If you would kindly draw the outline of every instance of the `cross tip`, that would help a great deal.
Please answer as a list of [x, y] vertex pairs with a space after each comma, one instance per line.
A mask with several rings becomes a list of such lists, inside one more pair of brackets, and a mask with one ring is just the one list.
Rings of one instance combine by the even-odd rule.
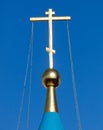
[[52, 12], [52, 8], [50, 8], [47, 10]]
[[47, 12], [44, 13], [47, 15], [51, 13], [53, 16], [55, 13], [50, 7], [50, 10], [49, 8]]

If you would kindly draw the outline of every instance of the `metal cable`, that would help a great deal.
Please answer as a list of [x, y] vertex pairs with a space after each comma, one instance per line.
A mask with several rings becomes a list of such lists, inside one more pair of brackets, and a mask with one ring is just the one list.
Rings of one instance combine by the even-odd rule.
[[31, 95], [32, 81], [32, 65], [33, 51], [33, 32], [34, 28], [33, 23], [32, 21], [32, 30], [31, 43], [31, 50], [30, 63], [30, 77], [29, 90], [28, 102], [28, 106], [27, 117], [26, 130], [30, 129], [29, 128], [30, 112], [30, 107]]
[[28, 51], [28, 55], [27, 62], [26, 71], [25, 75], [23, 88], [22, 93], [22, 97], [21, 101], [19, 114], [18, 117], [17, 125], [16, 130], [19, 130], [20, 126], [22, 113], [24, 101], [25, 92], [27, 79], [28, 71], [30, 59], [31, 51], [32, 43], [31, 45], [32, 41], [31, 43], [32, 40], [31, 40], [33, 36], [33, 24], [32, 26], [31, 37]]
[[74, 68], [72, 56], [72, 52], [70, 39], [70, 35], [68, 22], [67, 20], [67, 26], [68, 40], [69, 51], [70, 57], [70, 62], [71, 70], [72, 78], [72, 82], [74, 97], [75, 105], [76, 113], [78, 124], [78, 129], [81, 130], [82, 130], [81, 122], [79, 110], [78, 100], [77, 96], [76, 85], [74, 73]]

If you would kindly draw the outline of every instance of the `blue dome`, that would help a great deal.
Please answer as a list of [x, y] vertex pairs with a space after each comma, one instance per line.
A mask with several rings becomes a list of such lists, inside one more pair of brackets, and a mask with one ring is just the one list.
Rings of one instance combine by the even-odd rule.
[[45, 112], [42, 119], [40, 126], [38, 130], [64, 130], [63, 126], [61, 122], [59, 113], [55, 112]]

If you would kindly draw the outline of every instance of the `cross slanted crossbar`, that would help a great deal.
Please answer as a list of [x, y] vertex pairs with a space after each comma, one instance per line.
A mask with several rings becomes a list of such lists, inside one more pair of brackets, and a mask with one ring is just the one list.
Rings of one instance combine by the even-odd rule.
[[52, 69], [53, 67], [53, 53], [55, 53], [55, 50], [53, 50], [53, 41], [52, 26], [52, 21], [59, 21], [63, 20], [61, 21], [65, 20], [69, 20], [72, 18], [70, 16], [58, 17], [54, 17], [52, 16], [56, 13], [53, 11], [51, 10], [53, 9], [50, 9], [46, 12], [44, 13], [49, 16], [47, 17], [31, 17], [30, 20], [31, 22], [42, 21], [48, 21], [49, 33], [49, 46], [50, 47], [46, 48], [46, 50], [49, 54], [49, 68]]

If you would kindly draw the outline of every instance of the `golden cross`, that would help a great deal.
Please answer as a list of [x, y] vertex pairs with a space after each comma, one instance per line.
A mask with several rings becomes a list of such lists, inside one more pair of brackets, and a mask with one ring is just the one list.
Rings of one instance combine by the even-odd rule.
[[52, 38], [53, 40], [52, 27], [52, 21], [55, 20], [55, 21], [58, 20], [69, 20], [72, 18], [70, 16], [58, 17], [53, 17], [53, 16], [55, 13], [56, 12], [52, 11], [52, 9], [50, 9], [46, 12], [44, 13], [49, 16], [47, 17], [31, 17], [30, 20], [31, 22], [40, 21], [48, 21], [49, 35], [49, 46], [50, 47], [46, 48], [46, 50], [49, 54], [49, 68], [52, 69], [53, 67], [53, 53], [55, 53], [55, 50], [53, 50], [53, 43]]

